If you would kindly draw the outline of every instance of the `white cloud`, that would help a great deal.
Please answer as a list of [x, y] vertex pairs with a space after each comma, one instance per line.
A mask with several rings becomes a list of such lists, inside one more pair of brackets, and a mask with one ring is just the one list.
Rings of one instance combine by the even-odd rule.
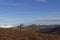
[[48, 0], [37, 0], [35, 1], [42, 2], [46, 2]]
[[14, 27], [16, 26], [10, 25], [0, 25], [0, 28], [9, 28]]
[[22, 6], [26, 4], [22, 3], [0, 3], [0, 5], [12, 6]]
[[20, 2], [17, 3], [12, 1], [13, 2], [4, 1], [0, 1], [0, 5], [9, 6], [26, 6], [28, 4]]

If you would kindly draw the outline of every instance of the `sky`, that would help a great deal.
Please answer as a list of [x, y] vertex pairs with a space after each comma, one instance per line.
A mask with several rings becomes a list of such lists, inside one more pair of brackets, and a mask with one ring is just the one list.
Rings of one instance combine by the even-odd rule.
[[0, 0], [0, 25], [6, 25], [13, 24], [11, 25], [25, 24], [60, 24], [60, 0]]

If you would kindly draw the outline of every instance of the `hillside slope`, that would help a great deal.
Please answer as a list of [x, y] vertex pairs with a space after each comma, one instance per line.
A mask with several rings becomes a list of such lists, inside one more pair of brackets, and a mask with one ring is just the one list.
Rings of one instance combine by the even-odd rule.
[[0, 40], [47, 40], [51, 39], [52, 40], [60, 40], [60, 35], [50, 35], [41, 33], [33, 32], [29, 32], [23, 31], [19, 29], [9, 29], [5, 28], [7, 29], [0, 28]]

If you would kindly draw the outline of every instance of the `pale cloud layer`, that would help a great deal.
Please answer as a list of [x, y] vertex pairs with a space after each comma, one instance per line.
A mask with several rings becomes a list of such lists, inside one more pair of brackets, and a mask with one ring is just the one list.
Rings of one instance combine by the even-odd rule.
[[[36, 24], [41, 23], [44, 24], [45, 23], [45, 24], [48, 23], [48, 24], [55, 24], [56, 23], [56, 24], [60, 24], [60, 11], [57, 12], [51, 12], [52, 14], [51, 15], [49, 14], [47, 17], [40, 18], [40, 17], [35, 17], [34, 19], [32, 16], [31, 18], [19, 18], [17, 17], [15, 18], [15, 17], [11, 17], [9, 18], [9, 16], [11, 16], [10, 14], [3, 14], [3, 13], [0, 15], [0, 24], [22, 24], [22, 23], [24, 24], [27, 23], [27, 24], [30, 23], [31, 24], [31, 23], [36, 23]], [[59, 15], [59, 17], [55, 17]], [[8, 16], [8, 17], [5, 17], [5, 16]], [[48, 16], [50, 16], [49, 18]], [[11, 15], [14, 16], [14, 15]], [[29, 15], [31, 15], [29, 14]], [[53, 16], [51, 17], [51, 16]], [[28, 12], [29, 13], [29, 12]], [[27, 15], [27, 14], [26, 14]], [[54, 17], [53, 17], [54, 16]]]
[[54, 23], [59, 24], [60, 24], [60, 18], [1, 18], [0, 16], [0, 24], [25, 24], [25, 23], [29, 24], [30, 22], [30, 24], [35, 23], [37, 24], [42, 23], [42, 24], [46, 23], [51, 24], [56, 24]]

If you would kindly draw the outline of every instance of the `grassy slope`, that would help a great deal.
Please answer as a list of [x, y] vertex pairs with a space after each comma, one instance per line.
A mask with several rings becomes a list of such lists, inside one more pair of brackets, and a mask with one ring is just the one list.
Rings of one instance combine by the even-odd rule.
[[0, 40], [49, 40], [47, 39], [56, 40], [60, 40], [60, 35], [50, 35], [50, 36], [47, 34], [38, 33], [32, 32], [21, 31], [20, 29], [4, 29], [0, 28]]

